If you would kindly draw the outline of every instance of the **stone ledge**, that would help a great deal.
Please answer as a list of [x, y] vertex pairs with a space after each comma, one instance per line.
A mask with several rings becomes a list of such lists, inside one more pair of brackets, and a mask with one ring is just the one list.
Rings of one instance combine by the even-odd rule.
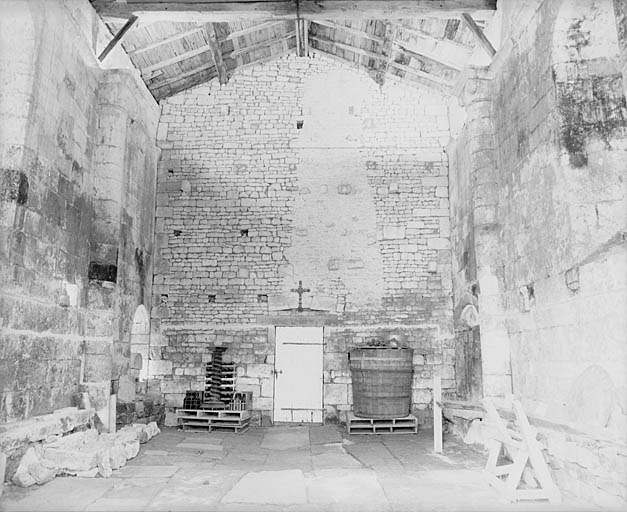
[[93, 424], [95, 409], [79, 409], [74, 406], [57, 410], [52, 413], [35, 417], [20, 421], [0, 425], [0, 451], [6, 453], [29, 443], [41, 441], [52, 435], [62, 435], [79, 427]]

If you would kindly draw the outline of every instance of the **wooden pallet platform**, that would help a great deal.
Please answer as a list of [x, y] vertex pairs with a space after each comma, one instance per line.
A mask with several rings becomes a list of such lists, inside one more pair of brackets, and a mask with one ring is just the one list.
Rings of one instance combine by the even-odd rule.
[[240, 433], [246, 431], [250, 426], [250, 420], [242, 424], [234, 425], [219, 424], [221, 425], [214, 424], [210, 424], [206, 423], [203, 425], [196, 425], [185, 423], [182, 424], [184, 431], [188, 432], [227, 432]]
[[184, 409], [179, 409], [177, 412], [177, 423], [182, 426], [184, 431], [220, 431], [241, 432], [245, 430], [249, 427], [251, 419], [251, 410], [224, 410], [200, 409], [196, 410]]
[[418, 429], [417, 418], [411, 414], [405, 417], [399, 418], [380, 419], [376, 418], [365, 418], [357, 417], [350, 411], [347, 418], [347, 430], [349, 434], [408, 434], [417, 433]]

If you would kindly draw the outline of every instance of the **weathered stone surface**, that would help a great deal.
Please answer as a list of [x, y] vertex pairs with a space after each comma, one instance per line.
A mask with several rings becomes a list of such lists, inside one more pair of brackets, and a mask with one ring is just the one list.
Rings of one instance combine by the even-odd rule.
[[2, 490], [4, 486], [5, 477], [6, 473], [6, 465], [7, 459], [6, 454], [0, 452], [0, 497], [2, 494]]
[[222, 503], [246, 503], [263, 505], [269, 503], [275, 503], [281, 505], [294, 505], [305, 504], [307, 500], [304, 477], [301, 470], [286, 470], [284, 471], [263, 471], [255, 473], [248, 473], [221, 499]]
[[60, 409], [50, 414], [40, 416], [22, 421], [0, 425], [0, 449], [7, 452], [23, 445], [34, 442], [41, 441], [51, 436], [63, 434], [78, 428], [85, 427], [93, 421], [94, 411], [93, 409], [80, 410], [74, 407], [68, 407], [70, 408]]
[[[0, 59], [3, 74], [16, 78], [0, 99], [0, 125], [10, 126], [12, 150], [4, 137], [0, 161], [0, 316], [3, 320], [0, 339], [0, 424], [31, 418], [73, 404], [80, 387], [79, 377], [109, 386], [111, 378], [127, 374], [130, 327], [136, 305], [150, 302], [152, 238], [154, 215], [154, 183], [158, 153], [155, 140], [159, 108], [122, 50], [116, 48], [109, 58], [112, 67], [94, 67], [93, 48], [105, 44], [111, 34], [87, 2], [39, 1], [35, 10], [28, 1], [11, 3], [11, 16], [0, 19], [0, 32], [21, 51], [6, 47]], [[132, 192], [124, 195], [122, 183]], [[97, 345], [108, 350], [92, 350]]]
[[[446, 283], [450, 278], [450, 254], [440, 222], [448, 217], [446, 156], [441, 141], [448, 138], [444, 98], [402, 86], [377, 89], [367, 75], [320, 57], [303, 62], [290, 56], [248, 69], [219, 89], [208, 83], [163, 100], [159, 143], [163, 148], [158, 180], [161, 207], [157, 212], [159, 254], [168, 265], [156, 266], [155, 284], [168, 294], [169, 318], [159, 318], [159, 334], [165, 339], [162, 360], [172, 362], [172, 370], [163, 376], [162, 391], [170, 396], [168, 406], [170, 414], [188, 389], [201, 389], [203, 379], [189, 378], [191, 368], [202, 369], [207, 346], [222, 344], [238, 367], [237, 390], [254, 392], [254, 409], [272, 410], [271, 370], [274, 364], [274, 341], [260, 324], [268, 318], [268, 311], [295, 308], [298, 298], [291, 290], [300, 280], [313, 291], [303, 295], [303, 307], [324, 310], [316, 323], [352, 324], [355, 328], [325, 362], [325, 369], [343, 371], [324, 380], [325, 394], [333, 399], [335, 409], [350, 403], [350, 374], [343, 359], [349, 347], [384, 332], [389, 323], [407, 326], [412, 343], [430, 345], [440, 341], [418, 325], [438, 324], [444, 334], [452, 316]], [[302, 129], [294, 133], [294, 117], [303, 113], [308, 111]], [[324, 333], [327, 346], [335, 343], [335, 332]], [[211, 115], [221, 109], [231, 113], [226, 117]], [[180, 182], [189, 181], [190, 189], [181, 192]], [[292, 314], [286, 313], [285, 322], [293, 322]], [[420, 210], [420, 223], [416, 222], [415, 210]], [[222, 148], [209, 151], [190, 148]]]

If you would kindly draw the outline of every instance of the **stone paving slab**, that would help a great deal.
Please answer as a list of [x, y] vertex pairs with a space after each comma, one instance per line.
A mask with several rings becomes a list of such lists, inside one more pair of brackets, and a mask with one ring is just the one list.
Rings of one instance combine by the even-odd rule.
[[169, 452], [166, 450], [147, 449], [143, 451], [143, 455], [148, 456], [167, 456]]
[[[567, 500], [558, 508], [543, 502], [510, 504], [484, 482], [480, 472], [467, 466], [485, 462], [485, 454], [480, 456], [460, 443], [444, 443], [445, 454], [437, 455], [432, 453], [432, 436], [424, 434], [401, 436], [351, 436], [351, 441], [316, 444], [334, 435], [315, 427], [280, 427], [256, 429], [239, 434], [206, 435], [170, 430], [143, 445], [141, 454], [107, 479], [91, 479], [59, 477], [46, 485], [23, 489], [8, 484], [0, 501], [0, 511], [81, 511], [118, 510], [244, 512], [349, 512], [380, 511], [401, 512], [487, 510], [559, 512], [569, 510], [596, 510], [588, 505]], [[180, 450], [178, 444], [197, 444], [203, 446], [223, 446], [222, 451], [208, 449]]]
[[307, 503], [307, 497], [303, 472], [299, 470], [286, 470], [282, 471], [263, 471], [246, 474], [222, 499], [222, 503], [243, 503], [266, 504], [303, 504]]
[[152, 497], [162, 490], [164, 486], [168, 484], [169, 478], [158, 478], [152, 479], [148, 482], [142, 478], [137, 480], [128, 478], [116, 479], [115, 485], [104, 493], [102, 499], [112, 499], [121, 498], [144, 501], [148, 502]]
[[314, 472], [307, 482], [309, 502], [313, 504], [319, 504], [324, 506], [326, 510], [345, 510], [383, 512], [391, 508], [374, 471], [366, 469], [326, 469]]
[[312, 446], [333, 443], [342, 443], [342, 436], [338, 426], [334, 425], [326, 425], [324, 426], [312, 426], [309, 431], [310, 443]]
[[299, 469], [303, 471], [311, 471], [313, 468], [311, 454], [304, 450], [298, 450], [296, 451], [289, 450], [285, 451], [280, 451], [269, 453], [263, 467], [268, 470], [295, 469]]
[[219, 445], [208, 443], [189, 442], [185, 441], [185, 442], [177, 444], [176, 448], [182, 450], [191, 450], [210, 451], [223, 452], [223, 449], [222, 445]]
[[174, 475], [179, 470], [179, 466], [163, 465], [146, 465], [128, 466], [128, 465], [113, 472], [113, 478], [149, 478], [153, 479], [158, 478], [168, 478]]
[[202, 510], [207, 511], [216, 509], [222, 497], [241, 479], [245, 472], [241, 470], [217, 469], [203, 466], [192, 468], [183, 468], [172, 477], [168, 485], [163, 488], [152, 500], [146, 510], [155, 512], [164, 510], [175, 511]]
[[87, 512], [132, 512], [145, 510], [151, 498], [147, 499], [113, 498], [100, 498], [83, 509]]
[[338, 468], [342, 469], [346, 468], [351, 469], [355, 469], [364, 467], [355, 458], [345, 452], [336, 452], [334, 453], [324, 453], [312, 456], [312, 462], [315, 470]]
[[116, 482], [112, 479], [96, 479], [65, 477], [58, 477], [43, 486], [25, 489], [12, 487], [10, 492], [5, 492], [0, 500], [0, 510], [8, 512], [15, 511], [31, 512], [36, 511], [81, 511], [105, 494]]
[[185, 437], [181, 443], [193, 443], [206, 445], [221, 446], [223, 442], [224, 438], [223, 437], [203, 436], [195, 436], [191, 437]]
[[283, 450], [304, 448], [309, 447], [309, 427], [277, 427], [272, 430], [268, 430], [264, 436], [260, 446], [265, 449], [270, 450]]

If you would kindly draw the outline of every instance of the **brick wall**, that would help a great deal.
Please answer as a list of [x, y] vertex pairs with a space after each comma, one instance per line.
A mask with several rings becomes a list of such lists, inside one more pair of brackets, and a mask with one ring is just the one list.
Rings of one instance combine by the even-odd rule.
[[[447, 390], [455, 388], [449, 352], [452, 348], [447, 159], [442, 147], [448, 139], [447, 107], [442, 97], [390, 82], [381, 91], [367, 75], [322, 58], [302, 59], [290, 56], [237, 73], [225, 87], [210, 82], [163, 101], [158, 141], [163, 151], [158, 180], [154, 305], [167, 298], [167, 305], [154, 308], [151, 362], [170, 406], [180, 406], [185, 390], [201, 386], [202, 357], [215, 343], [223, 343], [240, 367], [240, 386], [253, 386], [256, 409], [268, 412], [272, 406], [271, 373], [275, 349], [267, 326], [276, 311], [297, 306], [297, 295], [289, 291], [301, 280], [312, 292], [304, 295], [304, 306], [331, 313], [337, 326], [325, 328], [325, 361], [336, 360], [337, 372], [325, 371], [325, 394], [329, 417], [349, 408], [350, 394], [345, 344], [334, 342], [337, 332], [354, 344], [394, 328], [408, 331], [413, 346], [426, 346], [433, 356], [417, 365], [413, 409], [427, 409], [427, 376], [436, 365], [443, 373]], [[268, 365], [259, 376], [252, 376], [261, 364]]]
[[[123, 67], [133, 67], [121, 50], [114, 51], [108, 64], [116, 69], [102, 70], [95, 57], [112, 36], [86, 0], [36, 2], [15, 1], [4, 4], [1, 23], [0, 72], [6, 79], [0, 98], [0, 341], [0, 422], [15, 421], [69, 405], [81, 386], [80, 377], [92, 393], [96, 407], [106, 406], [111, 380], [128, 374], [129, 336], [133, 313], [142, 296], [149, 298], [151, 282], [137, 272], [138, 261], [144, 262], [149, 276], [151, 255], [157, 150], [154, 145], [158, 108], [138, 76]], [[117, 282], [89, 278], [90, 262], [117, 266]], [[102, 250], [106, 243], [114, 249]]]

